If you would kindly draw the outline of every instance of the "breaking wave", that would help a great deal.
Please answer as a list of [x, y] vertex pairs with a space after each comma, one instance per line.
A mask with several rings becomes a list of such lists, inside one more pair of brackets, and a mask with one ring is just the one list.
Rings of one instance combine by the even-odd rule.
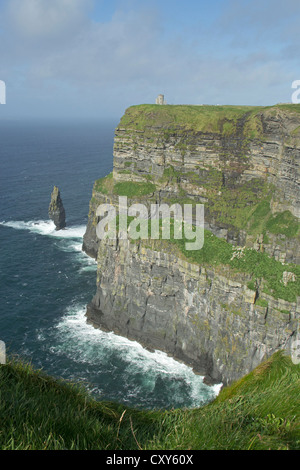
[[38, 220], [36, 221], [30, 221], [26, 222], [22, 221], [17, 221], [1, 222], [0, 225], [12, 228], [19, 230], [27, 230], [33, 233], [37, 233], [41, 235], [44, 235], [59, 238], [82, 238], [85, 232], [86, 227], [85, 225], [73, 226], [67, 228], [59, 231], [56, 231], [54, 222], [50, 220]]
[[81, 225], [71, 226], [59, 231], [56, 230], [54, 222], [50, 220], [38, 220], [34, 221], [18, 221], [0, 222], [0, 225], [18, 230], [25, 230], [35, 234], [55, 238], [55, 244], [59, 250], [74, 253], [75, 251], [76, 260], [82, 264], [81, 271], [91, 271], [96, 269], [97, 265], [95, 260], [91, 258], [82, 251], [82, 240], [86, 229], [86, 225]]
[[[25, 230], [35, 234], [52, 238], [53, 245], [59, 250], [70, 253], [70, 266], [72, 274], [66, 281], [66, 288], [74, 289], [72, 305], [63, 310], [56, 322], [44, 328], [37, 328], [36, 333], [37, 343], [31, 347], [35, 349], [38, 343], [43, 355], [43, 366], [65, 379], [82, 382], [95, 398], [113, 400], [133, 406], [145, 408], [193, 408], [201, 406], [214, 399], [220, 391], [221, 384], [210, 387], [203, 383], [203, 377], [195, 374], [191, 368], [177, 361], [160, 351], [151, 352], [145, 349], [138, 343], [117, 335], [98, 330], [85, 322], [86, 303], [82, 301], [82, 293], [75, 289], [74, 279], [81, 283], [81, 273], [97, 270], [97, 262], [82, 252], [82, 240], [86, 229], [85, 225], [71, 226], [56, 232], [54, 223], [49, 220], [0, 222], [0, 225], [18, 230]], [[73, 264], [77, 266], [74, 271]]]
[[[53, 341], [49, 349], [55, 357], [67, 358], [74, 363], [73, 375], [77, 364], [80, 370], [80, 380], [91, 380], [91, 370], [97, 371], [94, 384], [90, 383], [88, 388], [96, 397], [107, 398], [150, 408], [154, 406], [174, 407], [187, 406], [192, 408], [201, 406], [217, 397], [222, 384], [210, 387], [203, 383], [203, 377], [195, 374], [191, 368], [177, 361], [160, 351], [151, 352], [145, 349], [138, 343], [117, 335], [96, 329], [87, 323], [85, 315], [86, 309], [84, 305], [77, 304], [68, 308], [60, 321], [52, 331]], [[82, 364], [84, 364], [87, 372], [86, 378], [82, 376]], [[103, 378], [99, 384], [99, 377]], [[72, 378], [76, 378], [76, 372]], [[39, 335], [41, 340], [43, 335]]]

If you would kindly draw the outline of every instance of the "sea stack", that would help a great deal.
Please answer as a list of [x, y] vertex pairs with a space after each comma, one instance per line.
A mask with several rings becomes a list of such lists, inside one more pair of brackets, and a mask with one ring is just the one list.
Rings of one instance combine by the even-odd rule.
[[60, 230], [64, 229], [66, 227], [65, 216], [65, 210], [60, 196], [60, 192], [58, 188], [55, 185], [53, 191], [51, 195], [51, 200], [49, 208], [49, 215], [50, 219], [54, 222], [57, 231]]

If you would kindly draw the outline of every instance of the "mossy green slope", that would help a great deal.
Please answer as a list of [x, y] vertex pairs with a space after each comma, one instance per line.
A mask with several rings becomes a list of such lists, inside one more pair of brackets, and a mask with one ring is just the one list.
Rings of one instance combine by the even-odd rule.
[[166, 129], [166, 137], [174, 131], [183, 131], [220, 133], [225, 136], [236, 132], [239, 121], [243, 118], [245, 119], [244, 138], [259, 138], [263, 136], [263, 129], [258, 114], [264, 112], [271, 113], [275, 113], [280, 110], [287, 113], [300, 113], [300, 105], [294, 104], [279, 104], [272, 106], [242, 106], [224, 105], [220, 106], [204, 105], [169, 105], [161, 106], [149, 104], [135, 105], [127, 109], [120, 122], [119, 127], [124, 129], [128, 129], [144, 131], [150, 128], [154, 129], [159, 128]]
[[224, 450], [269, 449], [300, 449], [300, 366], [294, 365], [289, 358], [278, 352], [273, 357], [236, 383], [222, 390], [218, 398], [213, 402], [205, 407], [193, 410], [156, 410], [150, 411], [129, 409], [120, 404], [94, 401], [82, 387], [53, 379], [42, 372], [18, 361], [10, 361], [6, 366], [0, 366], [0, 450], [119, 450], [157, 450], [164, 449], [173, 450], [220, 449]]
[[178, 130], [187, 131], [221, 133], [227, 135], [235, 131], [238, 120], [246, 115], [253, 116], [263, 108], [259, 107], [243, 106], [213, 106], [179, 105], [161, 106], [145, 104], [129, 107], [120, 122], [119, 127], [123, 128], [141, 130], [145, 131], [148, 128], [165, 128], [169, 133], [173, 130], [178, 132]]

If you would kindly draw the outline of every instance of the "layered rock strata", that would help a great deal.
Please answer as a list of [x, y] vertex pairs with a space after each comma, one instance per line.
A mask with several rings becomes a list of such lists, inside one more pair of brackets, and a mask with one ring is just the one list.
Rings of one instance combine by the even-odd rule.
[[[250, 276], [239, 274], [234, 276], [228, 271], [194, 265], [169, 253], [158, 251], [124, 240], [106, 240], [100, 244], [98, 254], [98, 267], [97, 292], [87, 309], [88, 322], [96, 327], [116, 333], [138, 342], [151, 349], [160, 349], [193, 367], [195, 371], [206, 376], [210, 382], [222, 382], [227, 384], [249, 372], [263, 360], [279, 349], [290, 351], [299, 329], [300, 302], [291, 303], [248, 289], [246, 284]], [[266, 306], [261, 306], [255, 302], [257, 295], [266, 302]]]
[[[289, 271], [288, 263], [300, 264], [299, 235], [300, 195], [300, 115], [297, 108], [286, 106], [250, 109], [207, 107], [137, 106], [127, 110], [116, 130], [114, 149], [114, 174], [95, 183], [83, 249], [98, 261], [97, 292], [87, 310], [88, 321], [97, 327], [123, 335], [153, 349], [161, 349], [192, 366], [211, 381], [229, 383], [247, 373], [277, 350], [286, 349], [289, 353], [299, 334], [300, 296], [289, 302], [265, 292], [260, 288], [248, 288], [251, 276], [231, 269], [227, 266], [201, 265], [189, 262], [168, 244], [134, 243], [125, 240], [98, 240], [95, 229], [99, 220], [96, 214], [97, 208], [102, 202], [118, 206], [118, 195], [128, 195], [128, 206], [136, 202], [143, 203], [149, 208], [152, 203], [203, 203], [205, 207], [205, 228], [232, 245], [249, 248], [268, 255], [288, 267], [282, 282], [288, 290], [291, 281], [299, 286], [299, 277]], [[138, 197], [133, 195], [137, 189], [142, 190]]]

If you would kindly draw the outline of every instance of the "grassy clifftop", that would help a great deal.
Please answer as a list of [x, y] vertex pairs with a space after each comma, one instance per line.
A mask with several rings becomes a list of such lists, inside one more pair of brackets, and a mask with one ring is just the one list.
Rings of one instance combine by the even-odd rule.
[[165, 105], [163, 106], [148, 104], [133, 106], [127, 109], [120, 122], [119, 127], [125, 129], [132, 129], [144, 131], [150, 128], [161, 128], [169, 131], [167, 132], [183, 130], [181, 131], [219, 133], [225, 135], [229, 135], [239, 131], [238, 126], [240, 121], [244, 119], [244, 137], [252, 138], [261, 136], [263, 132], [261, 121], [257, 115], [264, 113], [274, 115], [279, 111], [287, 113], [300, 113], [300, 105], [294, 104], [285, 104], [265, 107], [259, 106], [234, 106], [230, 105], [222, 106], [200, 105]]
[[0, 366], [0, 450], [87, 450], [91, 449], [106, 450], [181, 450], [212, 449], [216, 450], [261, 449], [300, 449], [300, 366], [294, 365], [289, 358], [278, 352], [273, 357], [246, 376], [231, 386], [223, 389], [217, 399], [209, 405], [195, 410], [149, 411], [129, 409], [120, 404], [94, 401], [81, 387], [56, 380], [22, 363], [13, 361], [4, 366]]
[[138, 129], [144, 129], [148, 127], [182, 128], [197, 131], [207, 131], [216, 132], [223, 128], [225, 122], [235, 121], [247, 113], [256, 111], [260, 108], [254, 108], [246, 106], [206, 106], [184, 105], [159, 106], [146, 104], [134, 106], [129, 108], [121, 119], [120, 127], [129, 127], [133, 126]]

